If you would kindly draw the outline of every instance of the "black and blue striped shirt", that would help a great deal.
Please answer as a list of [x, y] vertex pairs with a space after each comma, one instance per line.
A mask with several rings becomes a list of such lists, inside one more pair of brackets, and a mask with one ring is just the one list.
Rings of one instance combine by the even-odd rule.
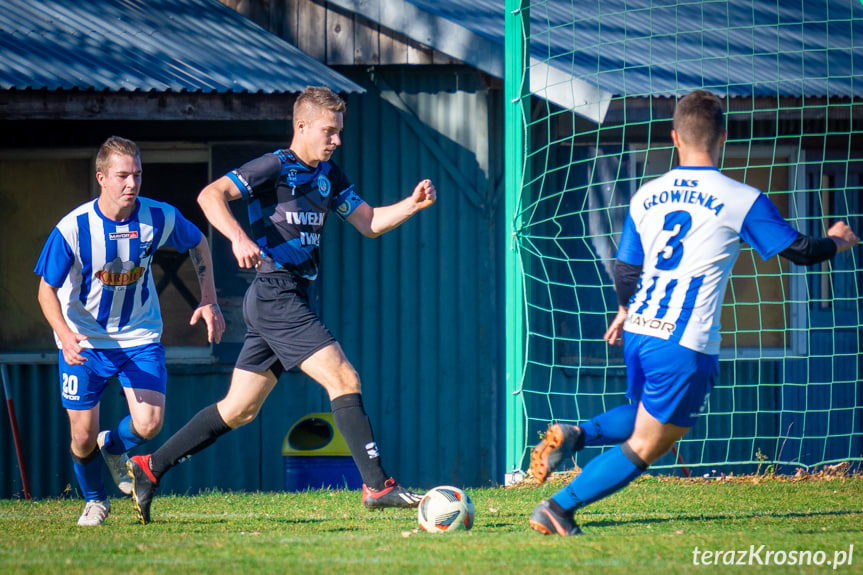
[[364, 201], [354, 191], [354, 187], [338, 166], [331, 161], [322, 161], [314, 168], [304, 164], [289, 148], [263, 155], [226, 174], [237, 186], [247, 203], [252, 239], [258, 243], [265, 258], [260, 271], [265, 274], [283, 268], [301, 277], [313, 280], [317, 277], [320, 260], [320, 236], [329, 212], [333, 211], [344, 220]]

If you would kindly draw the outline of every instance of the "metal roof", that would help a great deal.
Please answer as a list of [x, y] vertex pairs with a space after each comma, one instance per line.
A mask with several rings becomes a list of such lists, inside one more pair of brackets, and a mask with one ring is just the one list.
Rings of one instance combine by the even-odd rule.
[[[863, 7], [857, 2], [826, 2], [755, 0], [749, 2], [658, 0], [553, 0], [530, 3], [531, 56], [573, 76], [596, 83], [601, 89], [621, 96], [668, 96], [696, 88], [720, 88], [732, 96], [848, 97], [863, 95]], [[504, 46], [504, 0], [406, 0], [422, 10], [464, 26]]]
[[[600, 122], [605, 113], [602, 103], [614, 96], [672, 96], [697, 88], [708, 88], [724, 96], [859, 97], [863, 92], [863, 7], [857, 1], [829, 2], [758, 0], [731, 2], [724, 0], [533, 0], [530, 4], [531, 89], [540, 96]], [[506, 0], [329, 0], [330, 4], [340, 6], [497, 77], [503, 77]]]
[[213, 0], [0, 0], [0, 89], [26, 89], [167, 92], [242, 93], [280, 94], [301, 92], [309, 83], [325, 85], [338, 92], [364, 92], [360, 86], [229, 8]]
[[[752, 0], [746, 3], [718, 1], [700, 2], [681, 2], [669, 0], [604, 0], [579, 4], [579, 18], [575, 27], [566, 30], [549, 26], [548, 43], [553, 54], [573, 54], [558, 64], [569, 64], [578, 75], [598, 73], [598, 83], [608, 91], [629, 96], [673, 95], [696, 88], [713, 88], [730, 96], [849, 97], [863, 93], [861, 73], [863, 62], [863, 11], [859, 5], [852, 13], [852, 2], [778, 2], [774, 0]], [[539, 9], [532, 12], [532, 20], [560, 21], [569, 16], [556, 11], [561, 3], [548, 4], [548, 12]]]

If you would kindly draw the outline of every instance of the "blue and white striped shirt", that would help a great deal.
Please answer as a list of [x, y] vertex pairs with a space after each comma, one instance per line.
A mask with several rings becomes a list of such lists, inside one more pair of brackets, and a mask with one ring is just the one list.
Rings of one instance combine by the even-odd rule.
[[716, 168], [693, 168], [679, 167], [642, 186], [632, 198], [617, 254], [618, 259], [629, 264], [643, 266], [637, 291], [630, 301], [624, 331], [654, 336], [706, 354], [718, 355], [720, 343], [720, 310], [729, 277], [741, 248], [741, 240], [748, 242], [765, 261], [790, 246], [797, 237], [797, 231], [782, 218], [774, 204], [760, 191], [723, 175]]
[[[125, 348], [159, 342], [162, 330], [161, 312], [151, 269], [154, 252], [160, 247], [171, 246], [183, 253], [199, 244], [202, 236], [200, 230], [171, 205], [144, 197], [138, 197], [136, 210], [127, 220], [113, 221], [101, 213], [95, 200], [82, 205], [70, 212], [56, 225], [45, 244], [34, 271], [50, 285], [56, 288], [66, 322], [76, 332], [88, 337], [80, 345], [100, 349]], [[62, 344], [54, 334], [59, 348]]]

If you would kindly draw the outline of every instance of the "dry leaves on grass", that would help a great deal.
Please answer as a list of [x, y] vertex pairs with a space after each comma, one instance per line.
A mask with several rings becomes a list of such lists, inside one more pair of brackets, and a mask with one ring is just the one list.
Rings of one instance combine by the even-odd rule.
[[[863, 477], [863, 470], [859, 469], [852, 470], [851, 462], [846, 461], [831, 465], [825, 465], [809, 471], [801, 467], [797, 469], [793, 475], [779, 473], [734, 475], [733, 473], [726, 474], [722, 473], [707, 476], [683, 477], [672, 475], [664, 475], [648, 476], [647, 480], [675, 483], [699, 483], [718, 482], [741, 483], [760, 483], [770, 481], [786, 481], [791, 482], [814, 481], [831, 481]], [[581, 468], [577, 467], [569, 471], [552, 473], [546, 478], [546, 483], [555, 484], [568, 484], [581, 472]], [[507, 487], [507, 489], [532, 488], [540, 484], [529, 469], [523, 481]]]

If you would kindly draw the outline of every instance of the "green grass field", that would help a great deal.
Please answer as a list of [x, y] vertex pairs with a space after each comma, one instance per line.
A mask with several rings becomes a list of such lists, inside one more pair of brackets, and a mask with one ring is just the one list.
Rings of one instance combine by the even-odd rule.
[[[477, 508], [476, 522], [472, 531], [441, 535], [417, 532], [416, 513], [411, 510], [365, 511], [358, 492], [332, 491], [245, 494], [216, 492], [193, 496], [157, 496], [153, 506], [153, 522], [145, 527], [135, 521], [131, 499], [114, 499], [112, 513], [102, 528], [78, 528], [75, 523], [83, 505], [82, 500], [0, 501], [0, 528], [5, 543], [0, 547], [0, 573], [125, 573], [129, 574], [362, 573], [637, 573], [729, 572], [728, 560], [755, 563], [735, 570], [777, 573], [863, 572], [863, 477], [841, 476], [795, 479], [764, 476], [718, 480], [643, 477], [623, 491], [586, 509], [578, 518], [588, 536], [576, 538], [544, 537], [528, 529], [527, 516], [540, 499], [550, 496], [564, 484], [562, 479], [542, 485], [468, 490]], [[704, 556], [705, 550], [723, 554]]]

